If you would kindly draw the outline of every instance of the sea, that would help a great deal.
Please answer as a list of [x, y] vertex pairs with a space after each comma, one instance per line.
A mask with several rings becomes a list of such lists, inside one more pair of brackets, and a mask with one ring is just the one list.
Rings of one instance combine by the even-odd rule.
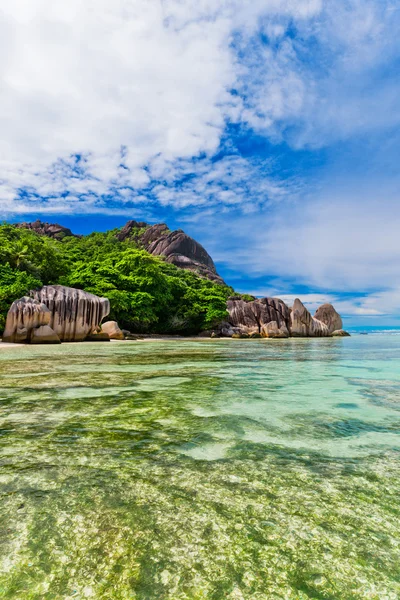
[[0, 349], [0, 598], [14, 600], [110, 599], [115, 600], [256, 600], [361, 599], [394, 600], [400, 597], [400, 332], [363, 329], [346, 338], [267, 340], [186, 340], [64, 344], [60, 346], [8, 346]]
[[354, 335], [383, 334], [396, 335], [400, 335], [400, 327], [380, 326], [358, 326], [356, 327], [349, 327], [348, 332]]

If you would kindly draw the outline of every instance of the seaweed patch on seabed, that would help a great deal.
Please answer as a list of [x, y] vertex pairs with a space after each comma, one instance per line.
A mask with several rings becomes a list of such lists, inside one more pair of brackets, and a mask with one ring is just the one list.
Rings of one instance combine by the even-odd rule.
[[[0, 379], [0, 598], [16, 600], [91, 599], [183, 600], [339, 599], [394, 599], [400, 596], [400, 504], [400, 456], [385, 440], [397, 434], [387, 430], [388, 409], [371, 404], [358, 388], [344, 382], [342, 402], [360, 405], [356, 414], [347, 407], [337, 407], [338, 363], [334, 363], [335, 384], [329, 392], [329, 364], [320, 365], [323, 373], [313, 371], [311, 381], [326, 377], [325, 418], [321, 416], [320, 388], [309, 383], [308, 395], [315, 394], [315, 416], [309, 403], [294, 413], [289, 401], [286, 414], [281, 404], [291, 385], [286, 373], [275, 374], [276, 387], [259, 388], [266, 365], [254, 366], [254, 347], [226, 348], [197, 351], [196, 344], [186, 345], [183, 354], [176, 343], [119, 347], [117, 357], [111, 349], [84, 348], [79, 344], [68, 349], [70, 372], [61, 353], [52, 361], [50, 351], [41, 349], [29, 364], [31, 377], [13, 377], [16, 363], [2, 361]], [[367, 436], [364, 447], [337, 457], [334, 443], [350, 444]], [[247, 351], [252, 372], [248, 384], [237, 386], [239, 365], [245, 377]], [[233, 352], [231, 367], [226, 362], [227, 352]], [[22, 374], [24, 363], [20, 361], [17, 376]]]

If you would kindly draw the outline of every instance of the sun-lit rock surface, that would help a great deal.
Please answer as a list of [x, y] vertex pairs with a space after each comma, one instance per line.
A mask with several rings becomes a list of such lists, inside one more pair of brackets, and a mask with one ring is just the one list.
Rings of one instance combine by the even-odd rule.
[[262, 333], [263, 327], [271, 322], [275, 322], [279, 329], [284, 327], [287, 331], [290, 321], [290, 310], [283, 301], [277, 298], [269, 298], [255, 299], [251, 301], [246, 301], [239, 297], [231, 297], [227, 303], [227, 308], [229, 315], [229, 321], [233, 327], [240, 328], [241, 333]]
[[32, 292], [33, 298], [48, 307], [52, 316], [49, 324], [59, 337], [61, 341], [82, 341], [93, 331], [95, 331], [102, 322], [103, 318], [109, 314], [110, 310], [110, 304], [108, 298], [102, 298], [81, 290], [58, 285], [52, 286], [45, 286], [38, 290]]
[[312, 317], [310, 313], [298, 298], [294, 301], [291, 313], [291, 324], [290, 328], [292, 337], [326, 337], [330, 335], [329, 327], [324, 323]]
[[285, 338], [289, 337], [289, 332], [284, 323], [279, 328], [276, 321], [272, 321], [262, 326], [262, 331], [261, 333], [262, 337], [271, 338]]
[[104, 323], [103, 323], [101, 327], [101, 331], [104, 333], [108, 334], [109, 338], [111, 339], [120, 340], [124, 340], [125, 338], [123, 331], [121, 330], [116, 321], [108, 321]]
[[[51, 312], [44, 303], [27, 296], [13, 302], [8, 312], [5, 327], [2, 338], [2, 342], [13, 343], [30, 343], [32, 340], [33, 332], [37, 329], [50, 324], [52, 315]], [[47, 334], [51, 333], [47, 329]]]
[[15, 301], [8, 312], [5, 329], [2, 338], [3, 342], [20, 343], [56, 343], [62, 341], [82, 341], [90, 334], [98, 330], [103, 318], [109, 314], [110, 306], [108, 299], [99, 297], [81, 290], [58, 285], [54, 286], [45, 286], [39, 290], [31, 291], [31, 297], [27, 296]]
[[32, 222], [25, 222], [17, 223], [16, 227], [24, 229], [28, 229], [33, 231], [38, 234], [53, 238], [61, 241], [65, 237], [81, 237], [72, 233], [70, 229], [58, 224], [43, 222], [39, 220]]
[[331, 303], [327, 303], [320, 306], [314, 314], [314, 318], [327, 325], [330, 334], [337, 330], [342, 330], [343, 326], [342, 320], [340, 316], [335, 309]]
[[202, 276], [218, 283], [223, 283], [222, 278], [218, 274], [214, 263], [211, 257], [202, 245], [188, 235], [182, 230], [170, 231], [167, 225], [163, 223], [157, 224], [151, 226], [143, 222], [139, 222], [131, 220], [121, 229], [117, 235], [118, 240], [133, 239], [138, 240], [148, 252], [156, 256], [165, 256], [167, 261], [183, 269], [187, 269], [195, 272]]
[[239, 296], [229, 298], [227, 305], [229, 316], [228, 320], [231, 328], [235, 328], [235, 334], [246, 333], [250, 335], [258, 333], [265, 337], [283, 338], [288, 337], [328, 337], [336, 329], [341, 329], [342, 325], [341, 318], [332, 305], [326, 304], [319, 308], [316, 314], [320, 315], [322, 320], [312, 317], [310, 313], [300, 300], [296, 299], [291, 309], [279, 298], [266, 298], [246, 300]]

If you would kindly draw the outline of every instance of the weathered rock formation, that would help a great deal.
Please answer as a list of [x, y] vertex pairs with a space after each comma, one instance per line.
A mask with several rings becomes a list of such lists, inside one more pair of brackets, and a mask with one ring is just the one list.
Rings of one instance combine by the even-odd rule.
[[9, 310], [6, 321], [5, 329], [2, 338], [3, 342], [14, 343], [30, 343], [33, 341], [41, 339], [42, 343], [44, 338], [51, 336], [53, 342], [60, 342], [60, 340], [50, 326], [51, 316], [51, 312], [46, 305], [30, 297], [25, 296], [12, 304]]
[[[332, 335], [338, 324], [341, 331], [342, 323], [340, 316], [331, 304], [325, 304], [317, 310], [314, 318], [300, 300], [296, 299], [291, 309], [282, 300], [275, 298], [268, 298], [245, 300], [240, 297], [231, 297], [227, 303], [227, 309], [229, 314], [228, 323], [222, 323], [216, 332], [223, 336], [242, 337], [244, 333], [251, 336], [259, 333], [263, 337], [273, 338], [300, 337], [326, 337]], [[345, 334], [335, 330], [335, 335], [343, 335]], [[317, 314], [322, 319], [316, 318]]]
[[326, 337], [330, 335], [328, 327], [326, 324], [312, 317], [311, 315], [299, 299], [296, 299], [293, 305], [291, 315], [291, 335], [294, 337]]
[[276, 321], [272, 321], [262, 326], [262, 332], [261, 337], [274, 338], [289, 338], [289, 331], [284, 323], [280, 328]]
[[31, 297], [24, 297], [14, 302], [9, 310], [3, 335], [3, 342], [20, 343], [58, 343], [62, 341], [83, 341], [94, 331], [98, 330], [103, 318], [109, 314], [110, 306], [108, 299], [98, 297], [81, 290], [60, 286], [45, 286], [39, 290], [31, 292]]
[[58, 285], [52, 286], [45, 286], [39, 290], [31, 292], [32, 297], [36, 300], [42, 303], [50, 310], [51, 314], [50, 325], [59, 337], [61, 341], [83, 341], [91, 332], [96, 330], [103, 320], [110, 312], [110, 304], [108, 298], [102, 298], [81, 290]]
[[32, 344], [57, 344], [62, 343], [58, 336], [54, 331], [49, 325], [44, 325], [32, 330], [30, 342]]
[[331, 304], [327, 303], [328, 304], [324, 304], [318, 308], [314, 316], [314, 318], [321, 322], [326, 324], [330, 334], [337, 330], [342, 330], [343, 325], [342, 320], [340, 316]]
[[42, 235], [56, 239], [60, 240], [66, 237], [71, 236], [76, 237], [80, 237], [73, 234], [70, 229], [62, 226], [58, 224], [52, 224], [45, 222], [41, 222], [39, 219], [34, 222], [23, 222], [15, 225], [16, 227], [21, 228], [32, 230], [37, 234]]
[[338, 330], [333, 331], [331, 335], [334, 337], [349, 337], [350, 335], [351, 334], [342, 329]]
[[252, 301], [246, 301], [238, 297], [231, 297], [227, 303], [227, 308], [229, 315], [229, 321], [232, 326], [240, 329], [240, 333], [258, 333], [262, 335], [266, 335], [267, 331], [265, 327], [268, 323], [275, 322], [278, 329], [283, 331], [284, 333], [288, 332], [290, 324], [290, 310], [282, 300], [275, 298], [269, 298], [255, 299]]
[[145, 222], [128, 221], [116, 236], [120, 241], [128, 239], [135, 239], [150, 253], [156, 256], [165, 256], [167, 261], [183, 269], [187, 269], [195, 272], [202, 276], [218, 283], [224, 284], [222, 279], [217, 273], [213, 260], [201, 244], [196, 241], [181, 230], [170, 231], [166, 224], [157, 224], [149, 227]]
[[107, 334], [109, 337], [109, 339], [121, 340], [125, 340], [125, 336], [123, 332], [119, 327], [117, 322], [115, 321], [108, 321], [104, 323], [103, 322], [101, 329], [102, 332]]

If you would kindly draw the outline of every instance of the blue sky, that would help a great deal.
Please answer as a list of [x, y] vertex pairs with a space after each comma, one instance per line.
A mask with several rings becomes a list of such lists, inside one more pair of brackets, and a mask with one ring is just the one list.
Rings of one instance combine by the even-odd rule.
[[203, 243], [212, 255], [222, 276], [237, 290], [292, 299], [298, 295], [313, 309], [323, 301], [332, 301], [349, 324], [400, 325], [400, 216], [398, 159], [400, 146], [400, 5], [394, 0], [142, 0], [69, 0], [0, 0], [0, 217], [11, 221], [40, 219], [60, 222], [80, 233], [120, 226], [129, 218], [168, 223], [170, 227], [180, 227]]

